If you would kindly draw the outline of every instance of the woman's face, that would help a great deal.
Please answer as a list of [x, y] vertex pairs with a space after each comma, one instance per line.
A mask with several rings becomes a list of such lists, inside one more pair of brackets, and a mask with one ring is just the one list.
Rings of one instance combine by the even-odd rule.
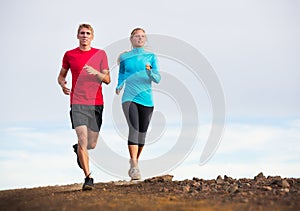
[[133, 47], [135, 48], [138, 47], [143, 47], [145, 44], [146, 40], [146, 36], [144, 32], [142, 31], [144, 30], [137, 30], [131, 38], [131, 42]]

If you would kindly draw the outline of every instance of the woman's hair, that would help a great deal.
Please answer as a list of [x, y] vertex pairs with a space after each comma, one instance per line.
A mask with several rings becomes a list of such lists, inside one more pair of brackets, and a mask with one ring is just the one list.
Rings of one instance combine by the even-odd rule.
[[145, 34], [145, 30], [142, 28], [138, 27], [134, 29], [133, 29], [130, 36], [130, 39], [134, 36], [136, 32], [140, 30], [144, 32]]
[[79, 34], [79, 33], [82, 28], [86, 28], [90, 30], [93, 36], [94, 32], [93, 27], [89, 24], [80, 24], [78, 28], [77, 34]]

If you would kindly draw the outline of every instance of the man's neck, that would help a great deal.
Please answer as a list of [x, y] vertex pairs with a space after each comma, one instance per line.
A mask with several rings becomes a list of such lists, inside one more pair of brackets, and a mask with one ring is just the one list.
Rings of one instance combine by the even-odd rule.
[[81, 45], [79, 46], [80, 50], [84, 51], [88, 51], [91, 50], [91, 46], [83, 46]]

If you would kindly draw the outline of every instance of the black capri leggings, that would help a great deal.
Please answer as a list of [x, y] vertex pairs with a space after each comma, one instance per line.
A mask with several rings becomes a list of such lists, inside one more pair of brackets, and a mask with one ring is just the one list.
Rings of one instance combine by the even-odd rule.
[[137, 145], [141, 147], [144, 146], [145, 142], [146, 133], [151, 119], [154, 107], [149, 107], [138, 104], [134, 102], [124, 102], [122, 105], [123, 111], [125, 115], [129, 129], [128, 141], [128, 145]]

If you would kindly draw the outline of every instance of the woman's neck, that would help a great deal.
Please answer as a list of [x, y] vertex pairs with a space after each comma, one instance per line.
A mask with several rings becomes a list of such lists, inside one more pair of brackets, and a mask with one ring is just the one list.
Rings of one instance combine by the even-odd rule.
[[133, 47], [132, 51], [137, 53], [145, 51], [144, 50], [144, 48], [142, 47]]

